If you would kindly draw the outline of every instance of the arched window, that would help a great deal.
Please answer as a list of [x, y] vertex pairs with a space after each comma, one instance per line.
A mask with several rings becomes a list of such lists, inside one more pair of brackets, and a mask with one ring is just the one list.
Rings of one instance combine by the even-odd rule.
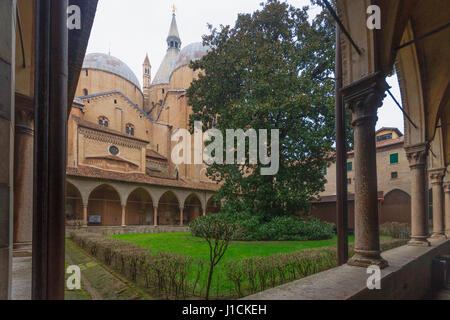
[[106, 117], [102, 116], [101, 115], [98, 119], [98, 124], [105, 127], [109, 127], [109, 121]]
[[88, 90], [87, 89], [83, 89], [83, 94], [84, 96], [88, 96]]
[[131, 124], [127, 124], [126, 127], [126, 133], [130, 135], [134, 136], [135, 132], [135, 129], [133, 125]]

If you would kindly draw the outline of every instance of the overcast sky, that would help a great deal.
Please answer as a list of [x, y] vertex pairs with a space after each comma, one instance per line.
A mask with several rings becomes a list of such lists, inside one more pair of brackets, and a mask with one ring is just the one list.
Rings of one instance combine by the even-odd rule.
[[[260, 8], [260, 4], [264, 0], [230, 0], [224, 1], [212, 0], [100, 0], [87, 52], [110, 53], [124, 62], [133, 70], [142, 84], [142, 66], [146, 53], [148, 53], [152, 68], [152, 76], [155, 75], [167, 49], [166, 39], [172, 16], [172, 6], [175, 5], [177, 9], [177, 22], [183, 47], [191, 43], [202, 41], [202, 35], [208, 33], [207, 23], [217, 26], [224, 25], [234, 25], [238, 13], [250, 13]], [[386, 97], [384, 105], [379, 111], [379, 120], [377, 124], [377, 129], [384, 126], [397, 127], [403, 132], [403, 116], [390, 97]], [[396, 77], [391, 77], [388, 81], [392, 91], [399, 101], [401, 100]], [[309, 5], [309, 0], [287, 0], [291, 4], [298, 7]], [[314, 12], [317, 12], [318, 8], [314, 8]]]

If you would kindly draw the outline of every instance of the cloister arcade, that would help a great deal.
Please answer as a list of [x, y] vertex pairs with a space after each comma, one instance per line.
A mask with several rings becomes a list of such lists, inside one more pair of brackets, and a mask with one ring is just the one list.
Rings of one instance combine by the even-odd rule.
[[214, 199], [214, 192], [206, 191], [181, 189], [152, 185], [141, 185], [122, 182], [112, 182], [108, 181], [67, 178], [66, 205], [66, 220], [68, 225], [75, 224], [86, 226], [135, 226], [142, 225], [165, 226], [186, 226], [200, 216], [218, 212], [219, 208]]

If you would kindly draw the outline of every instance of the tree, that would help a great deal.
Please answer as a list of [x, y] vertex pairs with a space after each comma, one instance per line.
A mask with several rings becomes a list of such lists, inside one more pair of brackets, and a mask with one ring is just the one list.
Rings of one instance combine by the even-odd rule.
[[[224, 210], [245, 211], [258, 214], [268, 220], [277, 215], [288, 215], [308, 210], [310, 201], [323, 190], [325, 182], [323, 171], [329, 161], [328, 155], [333, 151], [334, 135], [334, 62], [335, 32], [334, 25], [327, 14], [323, 11], [310, 23], [307, 8], [298, 9], [277, 0], [268, 0], [261, 9], [252, 14], [240, 14], [234, 27], [222, 26], [219, 30], [210, 26], [210, 34], [203, 37], [204, 43], [211, 50], [202, 59], [191, 63], [193, 70], [202, 70], [198, 79], [193, 81], [187, 93], [193, 112], [190, 119], [192, 129], [195, 121], [202, 121], [205, 130], [214, 127], [225, 136], [228, 129], [279, 129], [280, 161], [278, 174], [271, 176], [260, 175], [261, 163], [240, 165], [214, 164], [208, 167], [207, 174], [214, 180], [223, 182], [217, 197], [226, 200]], [[247, 139], [246, 157], [249, 158]], [[272, 147], [268, 142], [267, 149]]]
[[208, 244], [210, 252], [209, 269], [206, 292], [206, 300], [208, 300], [214, 269], [223, 257], [227, 249], [237, 230], [237, 225], [233, 223], [230, 223], [222, 219], [218, 219], [214, 214], [209, 216], [202, 216], [190, 224], [190, 228], [193, 235], [204, 238]]

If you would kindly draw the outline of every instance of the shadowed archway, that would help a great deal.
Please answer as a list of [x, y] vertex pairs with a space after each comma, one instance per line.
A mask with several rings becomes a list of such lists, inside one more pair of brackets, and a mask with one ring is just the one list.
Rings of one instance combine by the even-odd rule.
[[179, 200], [175, 194], [175, 193], [171, 191], [166, 191], [161, 197], [158, 204], [158, 225], [179, 225], [180, 221], [180, 204]]
[[190, 195], [189, 195], [185, 202], [184, 212], [183, 219], [183, 224], [186, 225], [193, 221], [202, 215], [203, 213], [201, 202], [198, 196], [194, 193]]
[[126, 209], [126, 225], [153, 225], [153, 202], [151, 197], [149, 193], [145, 189], [141, 188], [137, 188], [130, 194], [127, 200]]
[[68, 181], [66, 184], [66, 203], [65, 212], [66, 224], [70, 225], [71, 224], [75, 224], [79, 221], [82, 222], [83, 218], [83, 202], [81, 194], [78, 188]]
[[218, 202], [216, 201], [214, 196], [212, 196], [208, 201], [206, 207], [206, 212], [207, 216], [209, 214], [219, 213], [221, 209], [220, 202]]
[[411, 198], [409, 194], [399, 189], [395, 189], [387, 193], [382, 204], [379, 216], [379, 220], [380, 224], [384, 223], [389, 222], [411, 223]]
[[115, 189], [109, 185], [103, 184], [94, 189], [91, 193], [89, 197], [88, 206], [88, 226], [120, 226], [122, 221], [121, 218], [122, 209], [120, 197], [119, 193]]

